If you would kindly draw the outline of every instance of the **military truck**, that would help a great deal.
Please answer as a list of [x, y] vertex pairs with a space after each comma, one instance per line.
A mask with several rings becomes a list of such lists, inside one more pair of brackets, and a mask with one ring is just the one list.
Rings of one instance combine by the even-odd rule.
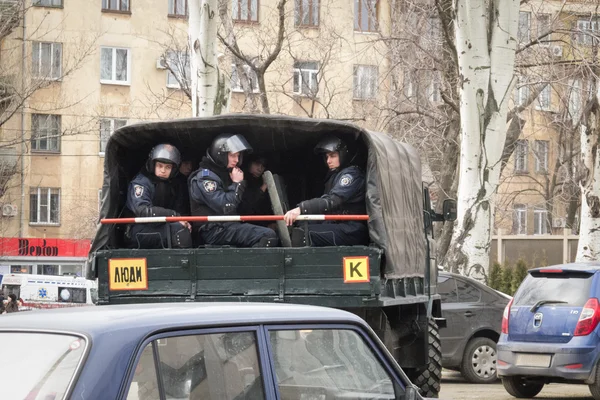
[[118, 218], [122, 215], [128, 183], [141, 168], [154, 145], [167, 142], [201, 158], [216, 135], [226, 132], [243, 134], [256, 152], [266, 158], [273, 177], [269, 191], [275, 215], [280, 215], [303, 200], [321, 195], [326, 171], [322, 158], [314, 154], [313, 148], [323, 135], [332, 133], [356, 144], [358, 164], [366, 171], [366, 199], [370, 244], [362, 246], [310, 247], [290, 247], [288, 227], [280, 223], [276, 229], [284, 246], [267, 248], [239, 248], [202, 245], [191, 249], [125, 249], [123, 224], [101, 224], [93, 241], [87, 265], [87, 278], [98, 279], [98, 305], [155, 302], [284, 302], [325, 306], [352, 311], [369, 323], [423, 394], [433, 398], [439, 391], [441, 376], [441, 350], [438, 329], [445, 326], [440, 299], [436, 292], [437, 266], [433, 257], [432, 222], [455, 219], [455, 202], [446, 201], [443, 214], [436, 214], [431, 209], [428, 191], [423, 187], [419, 154], [411, 146], [393, 140], [386, 134], [368, 131], [352, 124], [338, 121], [299, 118], [284, 116], [235, 114], [231, 115], [136, 124], [123, 127], [113, 133], [106, 146], [100, 219]]

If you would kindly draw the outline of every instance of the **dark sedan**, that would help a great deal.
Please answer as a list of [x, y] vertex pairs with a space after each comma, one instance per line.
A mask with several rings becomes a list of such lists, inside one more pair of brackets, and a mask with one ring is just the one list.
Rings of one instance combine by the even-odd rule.
[[440, 330], [442, 349], [442, 364], [444, 368], [460, 371], [466, 380], [473, 383], [491, 383], [497, 379], [496, 370], [497, 355], [496, 350], [496, 344], [500, 336], [503, 311], [511, 297], [503, 293], [494, 290], [476, 280], [461, 275], [440, 271], [438, 281], [438, 291], [442, 298], [442, 313], [447, 321], [447, 327]]
[[85, 399], [90, 400], [103, 399], [217, 399], [221, 400], [254, 399], [422, 399], [369, 326], [357, 316], [340, 310], [309, 306], [282, 304], [222, 303], [172, 303], [92, 307], [17, 313], [0, 317], [0, 354], [11, 372], [2, 374], [0, 390], [4, 399]]

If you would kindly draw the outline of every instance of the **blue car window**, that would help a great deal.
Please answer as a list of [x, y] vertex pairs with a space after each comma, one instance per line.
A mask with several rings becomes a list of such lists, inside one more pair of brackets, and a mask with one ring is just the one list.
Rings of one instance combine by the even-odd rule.
[[[129, 391], [130, 399], [151, 400], [157, 399], [158, 389], [164, 392], [166, 399], [197, 399], [210, 400], [265, 399], [265, 395], [257, 348], [256, 332], [235, 331], [170, 337], [158, 339], [149, 345], [142, 355]], [[153, 357], [151, 346], [157, 354]], [[154, 362], [158, 359], [158, 369]], [[158, 386], [155, 380], [159, 377]]]
[[466, 303], [479, 302], [481, 296], [481, 292], [478, 288], [471, 284], [467, 282], [461, 280], [457, 280], [458, 293], [459, 303]]
[[455, 279], [445, 276], [438, 276], [438, 292], [442, 298], [442, 302], [447, 303], [458, 303], [458, 293]]
[[269, 335], [279, 395], [281, 400], [339, 398], [362, 398], [395, 399], [397, 387], [369, 346], [363, 340], [357, 332], [349, 329], [330, 329], [270, 330]]
[[160, 400], [157, 376], [152, 343], [150, 343], [144, 348], [137, 366], [136, 367], [134, 377], [129, 389], [127, 400]]

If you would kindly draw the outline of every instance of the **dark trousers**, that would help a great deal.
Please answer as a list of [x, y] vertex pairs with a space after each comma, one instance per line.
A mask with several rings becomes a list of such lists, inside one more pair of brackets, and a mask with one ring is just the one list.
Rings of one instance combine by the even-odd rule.
[[136, 248], [149, 249], [174, 248], [189, 248], [192, 244], [191, 234], [187, 228], [178, 222], [170, 223], [146, 224], [137, 224], [131, 225], [127, 236], [130, 247]]
[[277, 234], [272, 229], [247, 223], [243, 223], [233, 222], [234, 223], [216, 224], [210, 224], [202, 226], [200, 233], [204, 243], [211, 245], [227, 245], [239, 247], [251, 247], [257, 244], [262, 238], [277, 239]]
[[324, 223], [314, 223], [308, 224], [308, 235], [312, 246], [319, 247], [325, 246], [364, 245], [369, 245], [369, 239], [368, 228], [364, 223], [356, 222], [350, 222], [338, 223], [326, 222]]

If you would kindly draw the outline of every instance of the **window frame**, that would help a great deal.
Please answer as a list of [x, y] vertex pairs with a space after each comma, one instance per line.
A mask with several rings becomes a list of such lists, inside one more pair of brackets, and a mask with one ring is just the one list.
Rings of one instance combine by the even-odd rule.
[[269, 339], [270, 331], [321, 329], [337, 329], [354, 331], [365, 343], [372, 352], [374, 356], [393, 382], [395, 387], [402, 391], [406, 390], [407, 383], [402, 381], [402, 375], [396, 365], [389, 362], [376, 337], [371, 336], [361, 325], [344, 322], [334, 324], [327, 322], [310, 324], [292, 323], [288, 324], [246, 325], [189, 329], [182, 328], [175, 330], [155, 334], [143, 340], [132, 355], [133, 366], [125, 377], [119, 398], [126, 398], [134, 378], [136, 368], [146, 347], [151, 343], [155, 358], [154, 366], [156, 370], [156, 357], [159, 345], [158, 340], [173, 337], [201, 335], [236, 332], [254, 332], [256, 339], [256, 347], [264, 391], [265, 398], [279, 398], [279, 393], [276, 383], [276, 378], [274, 368], [273, 350]]
[[[527, 19], [526, 24], [526, 32], [522, 32], [519, 28], [518, 33], [518, 39], [520, 43], [527, 43], [531, 41], [531, 12], [527, 11], [520, 11], [519, 13], [518, 28], [522, 27], [521, 20], [521, 16], [526, 15]], [[525, 37], [526, 34], [526, 39]]]
[[[29, 216], [29, 225], [34, 226], [60, 226], [61, 214], [61, 188], [49, 187], [30, 187], [29, 200], [30, 215]], [[42, 194], [40, 190], [45, 189], [48, 203], [47, 221], [39, 221], [41, 213], [40, 211], [41, 203], [40, 199]], [[57, 214], [58, 218], [58, 222], [51, 222], [51, 196], [53, 190], [56, 190], [58, 195]], [[32, 189], [37, 189], [36, 212], [36, 221], [32, 221], [31, 216], [31, 211], [32, 205], [31, 199], [32, 193]]]
[[600, 16], [597, 16], [589, 18], [578, 18], [575, 23], [578, 30], [580, 31], [575, 34], [575, 43], [586, 46], [592, 46], [595, 40], [599, 40], [592, 35], [596, 34], [596, 35], [600, 34]]
[[[379, 69], [377, 65], [357, 64], [353, 64], [353, 100], [362, 101], [373, 101], [377, 99], [379, 92], [378, 87]], [[373, 94], [372, 92], [370, 96], [366, 96], [362, 95], [357, 97], [357, 81], [359, 77], [358, 71], [363, 69], [363, 74], [366, 69], [370, 69], [376, 71]], [[360, 92], [363, 93], [366, 91], [361, 86]], [[361, 82], [365, 80], [364, 77]]]
[[[105, 149], [107, 144], [110, 137], [114, 132], [115, 130], [120, 128], [127, 125], [128, 120], [124, 118], [110, 117], [101, 117], [99, 120], [99, 156], [104, 156], [106, 152], [102, 150], [102, 121], [110, 121], [110, 129], [111, 127], [110, 133], [106, 139], [106, 144], [104, 145]], [[118, 121], [124, 122], [124, 125], [118, 127], [119, 128], [115, 128], [115, 122]]]
[[120, 9], [105, 8], [104, 5], [104, 1], [108, 1], [108, 5], [110, 8], [110, 4], [111, 0], [102, 0], [101, 8], [101, 12], [111, 13], [130, 14], [131, 14], [131, 0], [124, 0], [126, 1], [127, 1], [127, 10], [121, 10], [121, 3], [123, 0], [117, 0], [118, 8]]
[[[294, 26], [301, 28], [318, 28], [320, 25], [320, 16], [321, 0], [295, 0], [294, 9]], [[309, 22], [310, 23], [306, 24], [302, 22], [303, 9], [304, 1], [308, 3], [309, 12], [308, 15]], [[314, 23], [314, 13], [313, 13], [315, 6], [314, 7], [315, 1], [317, 4], [316, 23]]]
[[[52, 42], [36, 41], [32, 41], [32, 77], [36, 79], [52, 81], [62, 81], [62, 76], [63, 46], [62, 42]], [[44, 44], [51, 44], [50, 58], [50, 76], [43, 76], [41, 75], [43, 61], [41, 52]], [[60, 61], [58, 77], [53, 77], [52, 75], [54, 64], [54, 58], [55, 48], [56, 44], [60, 46]], [[34, 62], [34, 58], [33, 56], [34, 52], [38, 52], [38, 60], [37, 71], [35, 71]]]
[[[258, 24], [260, 21], [260, 0], [245, 0], [248, 2], [247, 17], [246, 19], [241, 18], [241, 12], [242, 14], [241, 8], [243, 0], [231, 0], [231, 16], [234, 23]], [[252, 3], [256, 3], [256, 20], [252, 19]], [[233, 3], [237, 1], [237, 16], [233, 16], [234, 12]]]
[[[173, 1], [173, 9], [175, 13], [170, 13], [170, 11], [168, 8], [167, 16], [170, 18], [180, 18], [184, 19], [188, 18], [189, 15], [188, 0], [169, 0], [168, 4], [167, 5], [169, 9], [169, 2]], [[185, 3], [184, 10], [184, 14], [176, 14], [177, 9], [177, 4], [182, 1]]]
[[[379, 32], [379, 18], [380, 0], [354, 0], [354, 19], [353, 23], [354, 31], [358, 33], [375, 33]], [[369, 2], [375, 2], [375, 16], [367, 16], [367, 29], [363, 29], [362, 24], [362, 16], [363, 8], [368, 11], [369, 7]], [[374, 20], [373, 26], [371, 26], [371, 22]], [[367, 5], [363, 6], [366, 2]]]
[[[64, 0], [60, 0], [60, 5], [48, 5], [40, 4], [40, 3], [45, 0], [34, 0], [33, 4], [31, 4], [35, 7], [54, 8], [64, 8]], [[48, 1], [52, 1], [54, 0], [50, 0]]]
[[[293, 71], [293, 86], [292, 91], [294, 95], [299, 96], [313, 98], [317, 98], [319, 89], [319, 80], [320, 66], [318, 61], [298, 61], [294, 62]], [[309, 76], [308, 93], [305, 93], [303, 89], [303, 83], [302, 74], [307, 72]], [[307, 64], [312, 63], [316, 64], [316, 68], [313, 69], [296, 67], [300, 64]], [[296, 76], [298, 76], [298, 87], [299, 91], [295, 90], [294, 83], [296, 79]], [[313, 76], [316, 83], [316, 88], [311, 87], [313, 80]]]
[[[517, 235], [527, 235], [527, 211], [528, 213], [527, 205], [518, 203], [519, 204], [513, 204], [513, 225], [512, 234]], [[515, 230], [515, 224], [517, 221], [519, 226]]]
[[[548, 227], [548, 211], [546, 208], [537, 206], [538, 207], [534, 207], [534, 230], [533, 235], [546, 235], [550, 233]], [[542, 231], [537, 231], [539, 227]], [[540, 218], [540, 214], [542, 217]]]
[[[528, 167], [529, 165], [528, 160], [529, 162], [529, 141], [526, 139], [520, 139], [515, 143], [514, 156], [514, 174], [527, 174], [529, 171]], [[521, 146], [525, 146], [525, 150], [523, 156], [519, 152]], [[522, 165], [523, 163], [523, 168], [519, 168], [519, 163], [520, 165], [519, 158], [523, 158]]]
[[[122, 47], [104, 46], [100, 46], [100, 83], [108, 85], [131, 86], [131, 49], [129, 48]], [[117, 50], [127, 50], [127, 81], [122, 81], [116, 80], [116, 65], [117, 59], [116, 54]], [[102, 79], [102, 49], [112, 49], [111, 80]]]
[[[187, 81], [188, 87], [191, 87], [191, 72], [190, 66], [191, 62], [189, 53], [186, 51], [177, 51], [171, 50], [166, 53], [165, 61], [177, 74], [181, 75], [181, 71], [178, 71], [180, 65], [171, 66], [170, 63], [172, 59], [171, 56], [177, 57], [178, 59], [187, 58], [185, 62], [188, 67], [186, 69], [184, 64], [183, 77], [179, 75], [179, 79], [178, 81], [178, 76], [168, 68], [166, 68], [167, 73], [166, 80], [166, 87], [170, 89], [178, 90], [182, 90], [180, 80]], [[176, 83], [169, 83], [171, 75]], [[189, 76], [185, 76], [187, 72], [190, 74]]]
[[[550, 144], [549, 140], [535, 140], [535, 148], [534, 152], [535, 160], [535, 169], [536, 173], [540, 173], [547, 174], [549, 169], [549, 158]], [[543, 151], [546, 152], [543, 154], [544, 158], [540, 160], [540, 156], [539, 154], [542, 147], [545, 147]], [[543, 163], [543, 168], [541, 167]]]
[[552, 103], [552, 90], [550, 83], [547, 83], [545, 87], [541, 90], [536, 100], [535, 108], [539, 111], [550, 111]]
[[[548, 13], [539, 13], [536, 17], [536, 38], [540, 46], [549, 46], [552, 39], [552, 32], [543, 38], [539, 39], [541, 35], [543, 35], [546, 31], [551, 30], [552, 24], [552, 14]], [[547, 19], [548, 20], [542, 23], [542, 20]], [[541, 27], [545, 30], [540, 31]]]
[[[62, 116], [59, 114], [52, 114], [32, 113], [30, 122], [31, 128], [31, 139], [30, 137], [31, 145], [31, 153], [41, 153], [60, 154], [61, 152], [62, 121]], [[50, 135], [46, 134], [44, 137], [40, 137], [36, 132], [39, 132], [39, 122], [36, 128], [38, 129], [34, 129], [34, 117], [40, 118], [38, 117], [43, 116], [48, 120], [48, 117], [55, 117], [58, 122], [58, 131], [56, 135]], [[54, 138], [55, 136], [57, 139], [57, 150], [47, 149], [49, 148], [44, 149], [34, 148], [34, 143], [40, 139], [44, 139], [48, 142], [50, 138]], [[48, 133], [51, 129], [45, 127], [44, 132]]]

